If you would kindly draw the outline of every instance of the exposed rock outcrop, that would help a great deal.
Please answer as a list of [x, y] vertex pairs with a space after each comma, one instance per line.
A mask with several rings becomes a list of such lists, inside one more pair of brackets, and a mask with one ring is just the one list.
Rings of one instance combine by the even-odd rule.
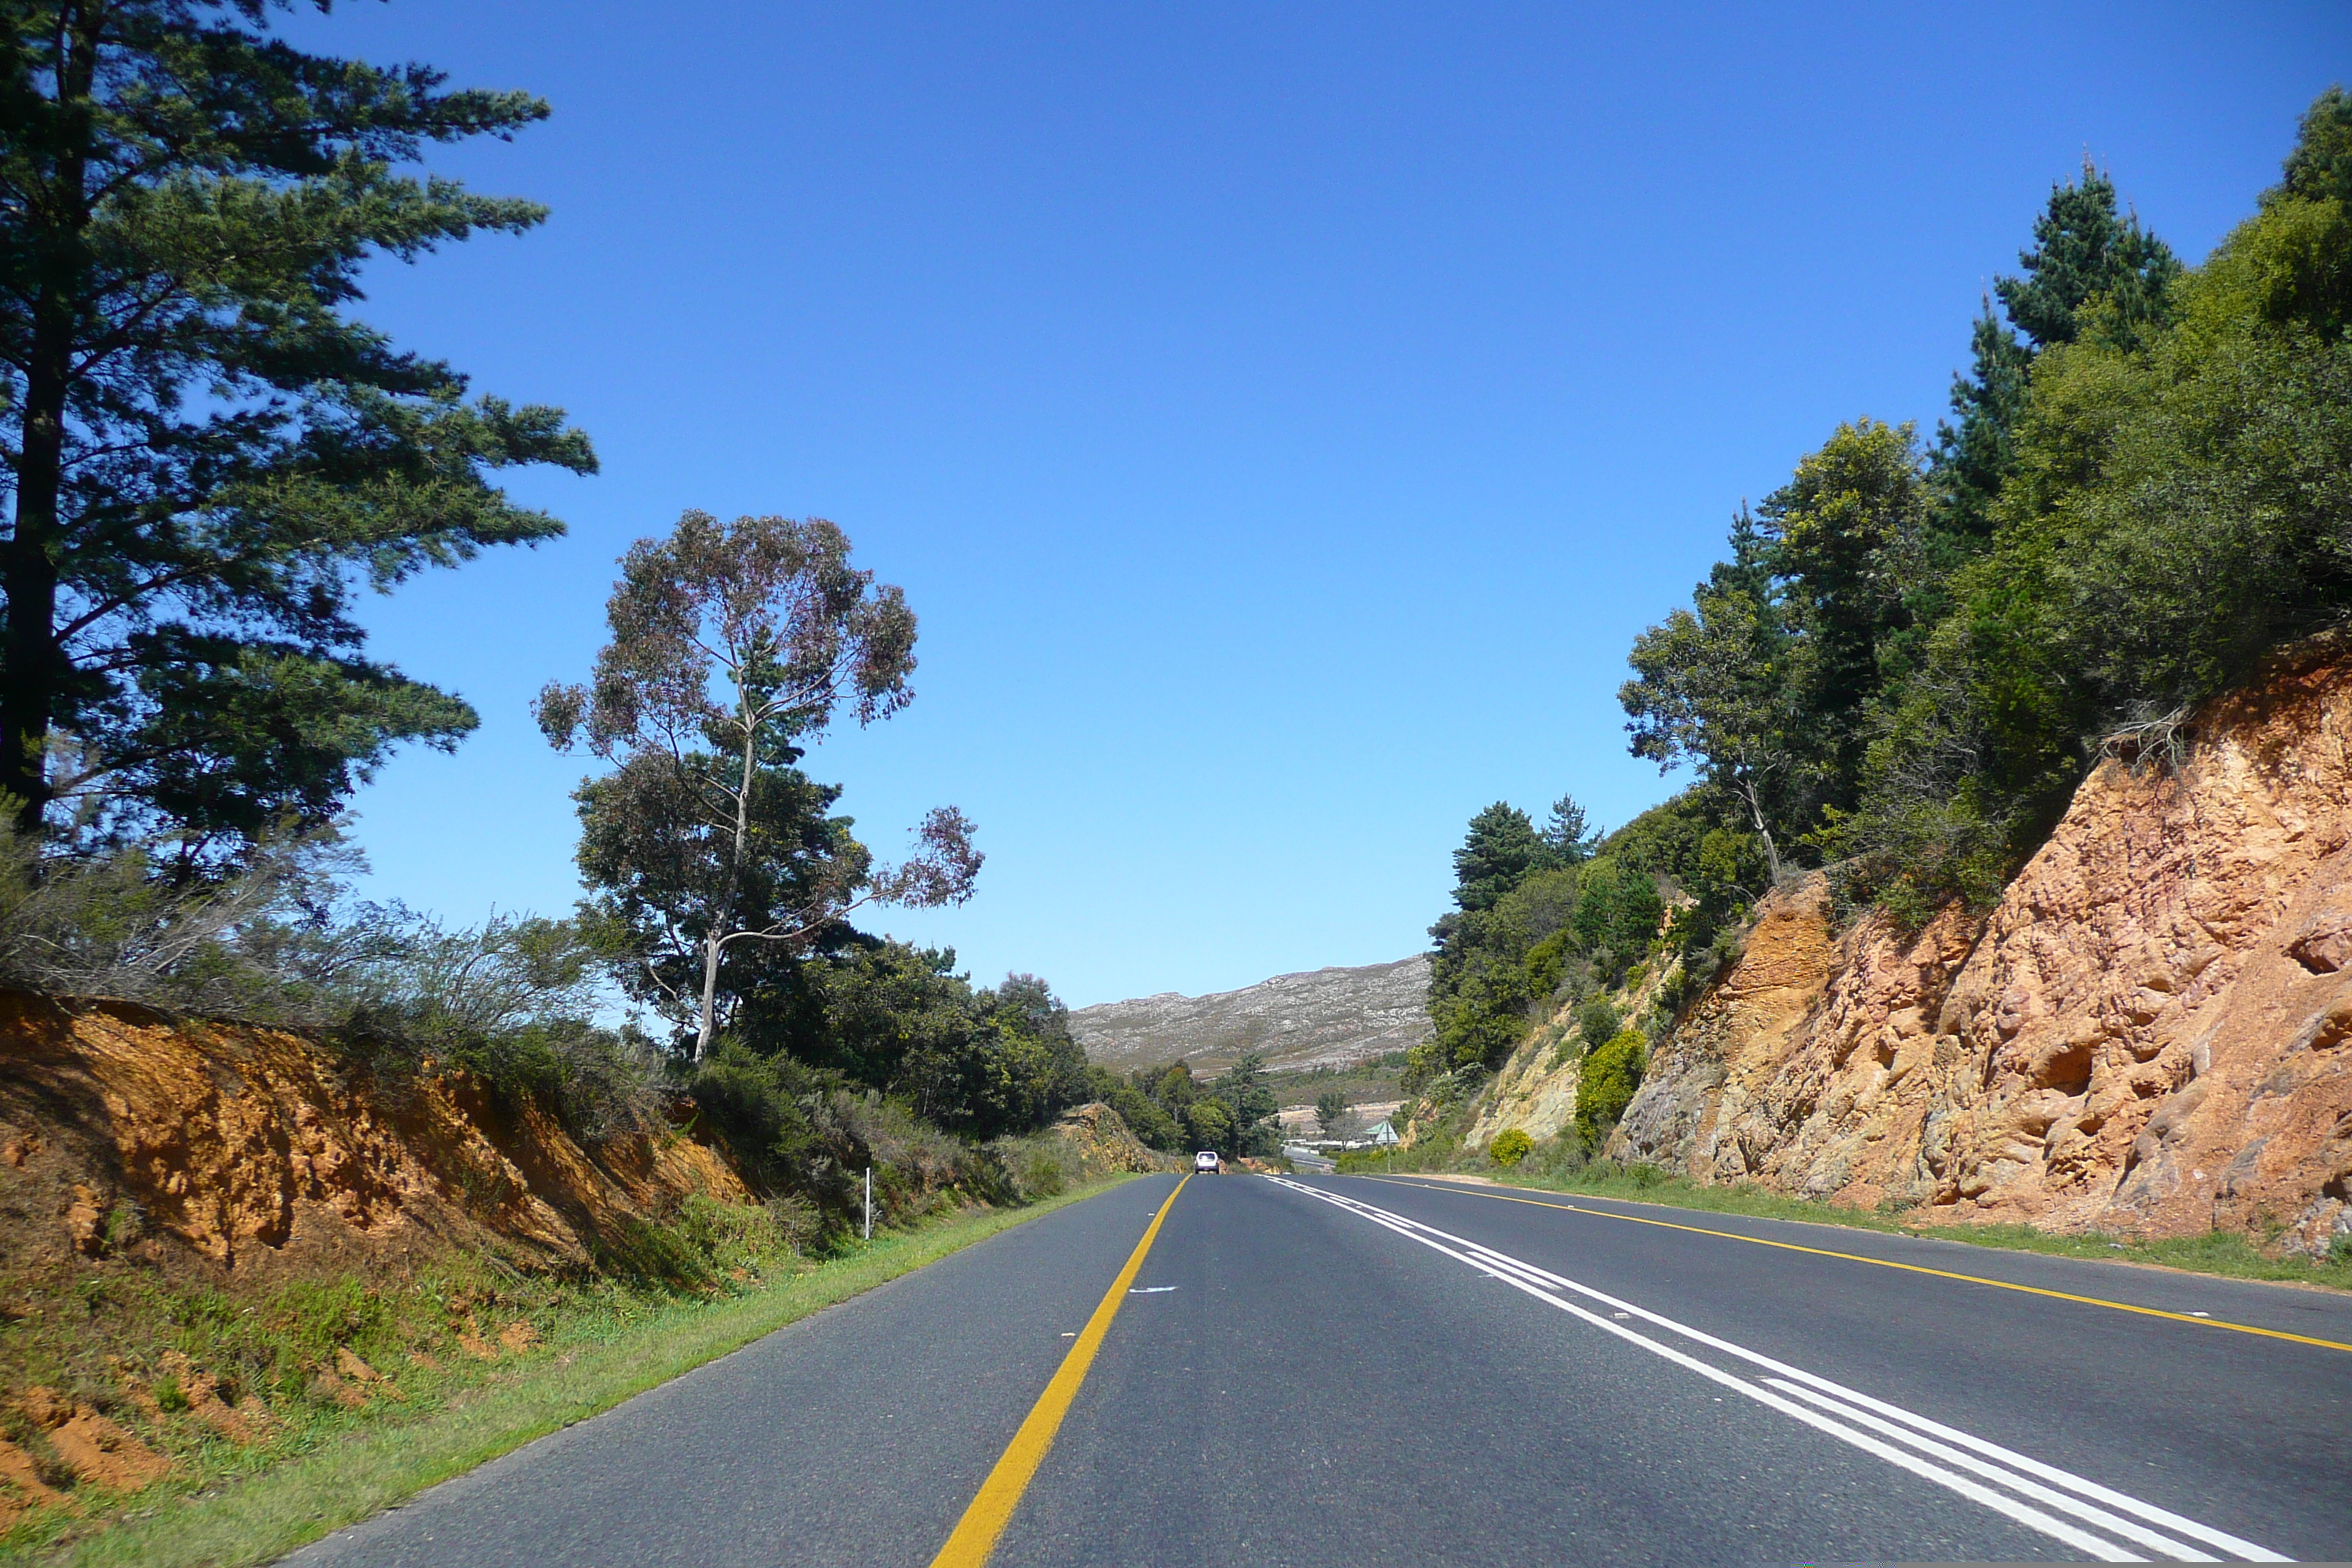
[[391, 1085], [352, 1082], [320, 1047], [290, 1033], [250, 1026], [173, 1022], [135, 1005], [0, 995], [0, 1214], [13, 1261], [31, 1262], [46, 1252], [132, 1252], [241, 1274], [341, 1260], [352, 1265], [444, 1246], [497, 1243], [529, 1259], [557, 1268], [586, 1265], [598, 1238], [617, 1233], [630, 1216], [660, 1212], [690, 1193], [750, 1202], [746, 1185], [716, 1151], [681, 1133], [621, 1135], [590, 1151], [535, 1108], [505, 1106], [461, 1076], [425, 1077]]
[[1175, 1157], [1156, 1152], [1138, 1140], [1119, 1112], [1107, 1103], [1097, 1101], [1076, 1107], [1065, 1113], [1050, 1131], [1067, 1143], [1077, 1156], [1089, 1178], [1119, 1172], [1144, 1173], [1178, 1168], [1180, 1163]]
[[2260, 687], [2200, 711], [2193, 742], [2176, 768], [2103, 766], [2081, 787], [2063, 820], [1984, 918], [1949, 910], [1915, 937], [1872, 913], [1832, 940], [1822, 881], [1767, 900], [1744, 955], [1656, 1055], [1611, 1148], [1712, 1181], [1747, 1180], [1851, 1204], [1916, 1201], [1947, 1215], [2160, 1235], [2284, 1226], [2284, 1246], [2313, 1252], [2352, 1232], [2352, 659], [2340, 641], [2309, 646]]

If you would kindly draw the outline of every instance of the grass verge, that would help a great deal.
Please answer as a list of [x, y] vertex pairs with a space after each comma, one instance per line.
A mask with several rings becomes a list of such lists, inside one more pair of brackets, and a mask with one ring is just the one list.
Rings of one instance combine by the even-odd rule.
[[[1519, 1173], [1497, 1168], [1467, 1173], [1398, 1170], [1396, 1175], [1471, 1173], [1513, 1187], [1659, 1205], [1685, 1209], [1928, 1237], [1999, 1249], [2115, 1262], [2138, 1263], [2235, 1279], [2317, 1286], [2352, 1292], [2352, 1250], [2339, 1246], [2328, 1258], [2316, 1261], [2264, 1252], [2252, 1237], [2218, 1230], [2192, 1237], [2150, 1239], [2101, 1233], [2054, 1235], [2021, 1225], [1932, 1224], [1916, 1217], [1916, 1211], [1857, 1209], [1741, 1186], [1708, 1186], [1642, 1166], [1624, 1168], [1596, 1161], [1580, 1171]], [[1355, 1163], [1349, 1173], [1377, 1175], [1386, 1173], [1370, 1164]]]
[[397, 1410], [265, 1471], [205, 1490], [153, 1489], [165, 1494], [110, 1529], [61, 1548], [11, 1554], [12, 1560], [86, 1565], [139, 1564], [142, 1568], [226, 1568], [270, 1561], [555, 1430], [587, 1418], [791, 1323], [1019, 1224], [1105, 1191], [1129, 1178], [1116, 1175], [1019, 1208], [989, 1210], [877, 1238], [868, 1250], [801, 1271], [749, 1292], [711, 1301], [680, 1300], [607, 1331], [556, 1340], [485, 1384], [413, 1415]]

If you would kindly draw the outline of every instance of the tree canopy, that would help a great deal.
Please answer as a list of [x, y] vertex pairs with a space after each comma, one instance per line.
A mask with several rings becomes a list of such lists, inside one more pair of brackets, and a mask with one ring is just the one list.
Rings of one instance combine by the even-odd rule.
[[2352, 614], [2352, 99], [2334, 89], [2311, 106], [2280, 182], [2200, 266], [2188, 268], [2118, 205], [2115, 186], [2095, 168], [2054, 189], [2015, 275], [1996, 282], [2005, 321], [1988, 310], [1971, 333], [1972, 369], [1955, 382], [1952, 421], [1927, 450], [1902, 426], [1843, 425], [1751, 519], [1735, 522], [1729, 556], [1677, 611], [1637, 639], [1623, 698], [1635, 752], [1667, 765], [1692, 761], [1776, 861], [1793, 846], [1870, 894], [1915, 913], [1948, 896], [1989, 897], [2048, 828], [2087, 769], [2105, 754], [2139, 754], [2149, 736], [2171, 745], [2197, 703], [2251, 679], [2270, 651]]
[[400, 741], [450, 747], [477, 722], [466, 702], [368, 658], [352, 597], [500, 543], [533, 543], [562, 531], [555, 518], [510, 502], [489, 476], [518, 464], [593, 471], [590, 445], [555, 409], [474, 395], [452, 366], [408, 353], [348, 314], [370, 258], [411, 259], [482, 231], [520, 233], [546, 216], [531, 202], [477, 195], [452, 179], [399, 172], [429, 144], [511, 135], [549, 112], [527, 93], [446, 89], [442, 72], [309, 54], [269, 34], [263, 0], [31, 0], [11, 8], [0, 57], [0, 452], [12, 502], [0, 557], [0, 780], [22, 829], [99, 837], [158, 827], [178, 836], [184, 872], [234, 858], [266, 831], [323, 825]]
[[583, 828], [579, 860], [599, 922], [632, 961], [622, 967], [626, 985], [690, 1034], [697, 1061], [747, 998], [868, 902], [934, 907], [968, 899], [982, 862], [966, 820], [952, 807], [935, 808], [919, 829], [917, 852], [897, 866], [881, 866], [851, 835], [851, 820], [827, 815], [840, 790], [814, 784], [794, 764], [845, 709], [863, 725], [888, 716], [910, 701], [916, 624], [900, 591], [852, 566], [847, 536], [826, 521], [743, 516], [730, 525], [690, 510], [669, 534], [633, 544], [607, 608], [610, 635], [587, 685], [548, 684], [534, 705], [542, 731], [561, 751], [582, 745], [614, 768], [577, 792]]

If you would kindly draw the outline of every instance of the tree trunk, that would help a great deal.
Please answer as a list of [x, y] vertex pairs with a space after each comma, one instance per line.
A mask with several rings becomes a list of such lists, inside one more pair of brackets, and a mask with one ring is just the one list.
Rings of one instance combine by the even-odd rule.
[[704, 974], [699, 1007], [699, 1026], [693, 1059], [698, 1066], [703, 1061], [715, 1029], [715, 999], [716, 986], [723, 949], [723, 937], [715, 928], [706, 936]]
[[1772, 836], [1766, 826], [1752, 778], [1742, 778], [1741, 790], [1750, 807], [1752, 817], [1767, 855], [1771, 887], [1777, 889], [1781, 882], [1782, 869]]
[[698, 1033], [693, 1058], [698, 1065], [703, 1060], [715, 1029], [715, 1001], [717, 983], [748, 834], [749, 801], [756, 774], [758, 723], [749, 706], [750, 698], [740, 698], [738, 707], [743, 739], [730, 856], [705, 942], [705, 963]]
[[53, 295], [46, 289], [37, 306], [37, 316], [20, 434], [16, 501], [12, 533], [0, 555], [0, 590], [6, 597], [5, 629], [0, 629], [0, 788], [14, 799], [16, 829], [28, 837], [39, 834], [49, 796], [46, 751], [60, 680], [60, 653], [55, 639], [65, 401], [70, 336]]
[[19, 436], [13, 527], [0, 555], [0, 592], [5, 595], [5, 624], [0, 624], [0, 790], [13, 797], [16, 829], [29, 836], [40, 833], [50, 795], [46, 750], [68, 668], [55, 631], [63, 538], [61, 510], [66, 419], [79, 300], [86, 269], [83, 247], [90, 216], [86, 190], [89, 126], [87, 111], [96, 62], [98, 17], [83, 15], [63, 19], [54, 40], [56, 158], [49, 178], [47, 222], [36, 216], [30, 239], [37, 265], [45, 274], [36, 294]]

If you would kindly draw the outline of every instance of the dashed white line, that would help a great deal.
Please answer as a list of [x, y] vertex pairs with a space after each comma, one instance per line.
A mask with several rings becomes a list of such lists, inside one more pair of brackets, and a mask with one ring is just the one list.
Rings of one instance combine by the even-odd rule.
[[[1272, 1176], [1277, 1184], [1339, 1207], [1447, 1256], [1593, 1326], [2098, 1559], [2112, 1562], [2147, 1561], [2123, 1542], [2176, 1561], [2217, 1561], [2202, 1545], [2255, 1563], [2291, 1561], [2265, 1548], [1888, 1404], [1489, 1247], [1357, 1199]], [[1774, 1374], [1754, 1382], [1624, 1325], [1633, 1318]], [[1565, 1298], [1571, 1294], [1607, 1305], [1613, 1311], [1607, 1318]]]

